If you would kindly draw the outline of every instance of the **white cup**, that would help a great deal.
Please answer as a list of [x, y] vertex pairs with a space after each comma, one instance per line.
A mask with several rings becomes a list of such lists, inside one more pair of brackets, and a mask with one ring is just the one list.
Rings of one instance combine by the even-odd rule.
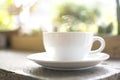
[[[43, 39], [46, 52], [48, 56], [54, 60], [61, 61], [76, 61], [83, 60], [88, 54], [93, 53], [98, 53], [102, 51], [103, 51], [104, 47], [105, 47], [105, 43], [104, 39], [98, 36], [93, 36], [95, 35], [91, 32], [44, 32], [43, 35]], [[92, 45], [94, 41], [99, 41], [101, 45], [100, 46], [99, 48], [95, 50], [91, 50], [92, 46]]]

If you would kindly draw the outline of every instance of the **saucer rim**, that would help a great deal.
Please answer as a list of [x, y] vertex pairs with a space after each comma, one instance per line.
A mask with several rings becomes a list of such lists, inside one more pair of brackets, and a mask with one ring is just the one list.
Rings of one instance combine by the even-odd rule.
[[[83, 70], [92, 68], [98, 65], [109, 58], [110, 57], [109, 54], [105, 53], [101, 52], [103, 53], [99, 53], [97, 54], [102, 54], [104, 56], [105, 54], [105, 57], [98, 60], [98, 59], [93, 60], [89, 60], [77, 61], [57, 61], [53, 60], [55, 61], [44, 60], [42, 59], [43, 60], [37, 59], [39, 60], [29, 58], [30, 54], [29, 56], [27, 56], [28, 59], [36, 63], [42, 67], [47, 69], [56, 70]], [[40, 54], [43, 54], [41, 53], [35, 53], [33, 54], [30, 55]]]
[[[103, 52], [97, 53], [94, 54], [99, 54], [107, 56], [105, 58], [97, 59], [90, 59], [78, 60], [80, 61], [77, 60], [73, 61], [75, 60], [71, 61], [73, 60], [69, 61], [65, 61], [61, 60], [62, 61], [55, 60], [51, 60], [39, 59], [31, 58], [31, 56], [36, 55], [43, 55], [47, 52], [42, 52], [38, 53], [34, 53], [27, 56], [27, 59], [34, 61], [44, 62], [55, 63], [72, 63], [85, 62], [92, 62], [96, 61], [94, 62], [99, 61], [104, 61], [110, 58], [110, 55], [106, 53]], [[90, 53], [89, 55], [91, 55]], [[93, 55], [93, 54], [92, 53], [92, 55]]]

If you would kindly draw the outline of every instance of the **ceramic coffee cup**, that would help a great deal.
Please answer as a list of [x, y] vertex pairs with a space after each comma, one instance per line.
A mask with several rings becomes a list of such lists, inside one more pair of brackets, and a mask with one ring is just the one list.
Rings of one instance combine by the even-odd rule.
[[[47, 55], [51, 58], [58, 61], [76, 61], [83, 60], [88, 54], [95, 53], [93, 54], [103, 51], [103, 50], [105, 46], [105, 42], [103, 38], [98, 36], [93, 36], [95, 35], [91, 32], [44, 32], [43, 34], [43, 38], [44, 44], [46, 51]], [[95, 41], [99, 41], [101, 45], [100, 46], [99, 48], [95, 50], [91, 50], [92, 46]]]

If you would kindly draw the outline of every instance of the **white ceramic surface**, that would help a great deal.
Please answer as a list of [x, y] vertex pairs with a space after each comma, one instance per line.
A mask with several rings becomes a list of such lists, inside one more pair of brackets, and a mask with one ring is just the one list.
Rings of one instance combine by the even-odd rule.
[[[98, 36], [93, 36], [95, 35], [91, 32], [44, 32], [43, 34], [43, 38], [44, 44], [46, 51], [50, 57], [51, 57], [57, 60], [64, 60], [68, 61], [71, 60], [71, 59], [76, 61], [77, 60], [81, 60], [90, 53], [96, 53], [100, 52], [104, 49], [105, 45], [105, 43], [104, 39]], [[92, 43], [93, 45], [94, 41], [99, 41], [101, 45], [97, 50], [95, 50], [91, 51]]]
[[109, 57], [109, 55], [105, 53], [103, 53], [89, 54], [84, 60], [76, 61], [71, 61], [73, 60], [69, 61], [57, 61], [52, 59], [47, 56], [46, 52], [42, 52], [44, 53], [35, 53], [27, 56], [27, 58], [37, 63], [37, 64], [41, 65], [46, 68], [58, 70], [78, 70], [91, 68], [104, 61], [108, 59]]

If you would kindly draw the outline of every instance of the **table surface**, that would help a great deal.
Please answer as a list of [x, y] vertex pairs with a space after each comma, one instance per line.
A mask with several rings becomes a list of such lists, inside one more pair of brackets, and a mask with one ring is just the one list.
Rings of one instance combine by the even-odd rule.
[[[0, 50], [0, 80], [1, 78], [1, 74], [3, 78], [3, 72], [5, 72], [5, 74], [9, 73], [9, 75], [14, 76], [15, 79], [10, 79], [9, 76], [4, 76], [4, 78], [9, 78], [9, 80], [94, 80], [98, 79], [103, 80], [120, 80], [118, 79], [119, 75], [120, 65], [120, 60], [109, 60], [104, 62], [99, 65], [98, 65], [93, 68], [85, 70], [68, 71], [62, 71], [52, 70], [46, 69], [35, 63], [27, 59], [26, 56], [31, 55], [29, 54], [33, 54], [33, 52], [13, 51], [15, 50]], [[4, 79], [2, 80], [6, 80], [8, 79]], [[10, 72], [15, 72], [13, 73]], [[117, 63], [118, 65], [116, 65]], [[2, 71], [2, 75], [1, 73]], [[21, 76], [18, 76], [19, 75]]]

